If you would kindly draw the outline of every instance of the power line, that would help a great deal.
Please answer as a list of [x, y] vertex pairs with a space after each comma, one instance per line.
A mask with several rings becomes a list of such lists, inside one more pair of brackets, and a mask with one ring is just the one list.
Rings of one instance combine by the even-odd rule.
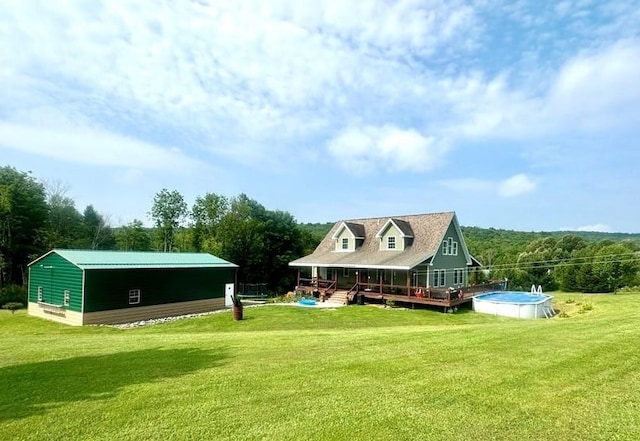
[[[557, 258], [537, 261], [525, 262], [522, 263], [531, 265], [538, 264], [548, 264], [554, 262], [557, 264], [560, 263], [567, 262], [584, 260], [589, 262], [589, 260], [605, 258], [609, 257], [613, 257], [618, 258], [626, 256], [635, 256], [635, 258], [640, 258], [640, 254], [636, 252], [631, 252], [627, 253], [614, 254], [602, 255], [595, 255], [579, 257]], [[500, 267], [506, 266], [510, 267], [519, 263], [517, 262], [513, 263], [509, 263], [493, 265], [488, 265], [492, 268], [499, 269], [503, 269]]]

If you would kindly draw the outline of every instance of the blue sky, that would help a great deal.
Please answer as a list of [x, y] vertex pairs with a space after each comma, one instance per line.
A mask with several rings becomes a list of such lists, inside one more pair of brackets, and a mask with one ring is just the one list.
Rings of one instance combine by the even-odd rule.
[[640, 1], [383, 1], [346, 0], [298, 1], [131, 0], [47, 2], [24, 0], [4, 0], [0, 13], [0, 165], [12, 165], [50, 183], [63, 183], [81, 211], [89, 203], [118, 225], [139, 218], [146, 222], [154, 194], [164, 188], [179, 190], [189, 204], [208, 191], [231, 196], [244, 192], [270, 209], [287, 210], [301, 222], [320, 222], [359, 217], [396, 215], [455, 210], [463, 225], [534, 231], [566, 229], [640, 232], [640, 174]]

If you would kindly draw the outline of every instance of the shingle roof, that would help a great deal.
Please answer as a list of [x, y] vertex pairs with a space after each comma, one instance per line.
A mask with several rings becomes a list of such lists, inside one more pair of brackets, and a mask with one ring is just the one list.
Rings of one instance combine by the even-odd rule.
[[[313, 253], [289, 263], [292, 266], [327, 266], [371, 268], [379, 267], [409, 269], [435, 255], [448, 228], [455, 217], [455, 212], [425, 214], [348, 220], [336, 222], [330, 231], [324, 238]], [[365, 239], [361, 246], [352, 252], [335, 252], [335, 241], [332, 237], [343, 222], [363, 225]], [[397, 226], [408, 237], [413, 237], [412, 243], [403, 251], [380, 250], [376, 235], [380, 230], [391, 218]]]
[[347, 227], [352, 233], [356, 238], [365, 238], [365, 230], [363, 225], [358, 223], [350, 222], [344, 222]]
[[51, 253], [55, 253], [82, 269], [124, 269], [147, 268], [209, 268], [222, 267], [235, 268], [237, 265], [207, 253], [171, 253], [124, 251], [78, 250], [55, 249], [28, 265], [32, 265]]

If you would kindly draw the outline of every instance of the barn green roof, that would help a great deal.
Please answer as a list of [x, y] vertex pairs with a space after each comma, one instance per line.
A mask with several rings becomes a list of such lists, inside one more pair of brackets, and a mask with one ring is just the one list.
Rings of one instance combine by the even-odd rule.
[[56, 253], [68, 261], [82, 269], [125, 269], [148, 268], [215, 268], [219, 267], [234, 268], [238, 266], [213, 255], [205, 253], [167, 253], [155, 252], [119, 251], [82, 250], [55, 249], [29, 264], [31, 266], [52, 253]]

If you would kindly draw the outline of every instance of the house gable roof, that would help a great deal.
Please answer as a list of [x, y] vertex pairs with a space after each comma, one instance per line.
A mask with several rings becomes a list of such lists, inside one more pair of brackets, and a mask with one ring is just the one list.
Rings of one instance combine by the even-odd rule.
[[170, 253], [127, 251], [78, 250], [77, 250], [55, 249], [28, 264], [31, 266], [53, 253], [57, 254], [74, 265], [82, 269], [133, 269], [146, 268], [150, 269], [167, 268], [217, 268], [221, 267], [236, 268], [237, 265], [207, 253]]
[[335, 232], [332, 237], [334, 240], [337, 239], [344, 229], [347, 229], [350, 233], [355, 239], [365, 239], [365, 234], [364, 225], [352, 222], [342, 222], [339, 227], [335, 230]]
[[389, 225], [393, 225], [400, 233], [404, 238], [413, 238], [413, 231], [410, 224], [406, 221], [399, 219], [389, 218], [388, 220], [378, 232], [375, 237], [379, 238], [382, 237], [389, 226]]
[[[309, 266], [327, 267], [332, 266], [351, 268], [376, 268], [409, 269], [433, 257], [440, 248], [443, 238], [452, 221], [459, 228], [454, 212], [444, 212], [426, 214], [377, 218], [357, 219], [337, 222], [312, 254], [293, 261], [289, 265], [302, 267]], [[347, 222], [362, 225], [366, 234], [362, 245], [355, 251], [351, 253], [342, 253], [336, 252], [333, 236]], [[401, 252], [395, 253], [389, 253], [380, 250], [377, 234], [384, 230], [391, 221], [407, 237], [413, 237], [412, 243]], [[465, 243], [461, 243], [462, 248], [469, 257]]]

